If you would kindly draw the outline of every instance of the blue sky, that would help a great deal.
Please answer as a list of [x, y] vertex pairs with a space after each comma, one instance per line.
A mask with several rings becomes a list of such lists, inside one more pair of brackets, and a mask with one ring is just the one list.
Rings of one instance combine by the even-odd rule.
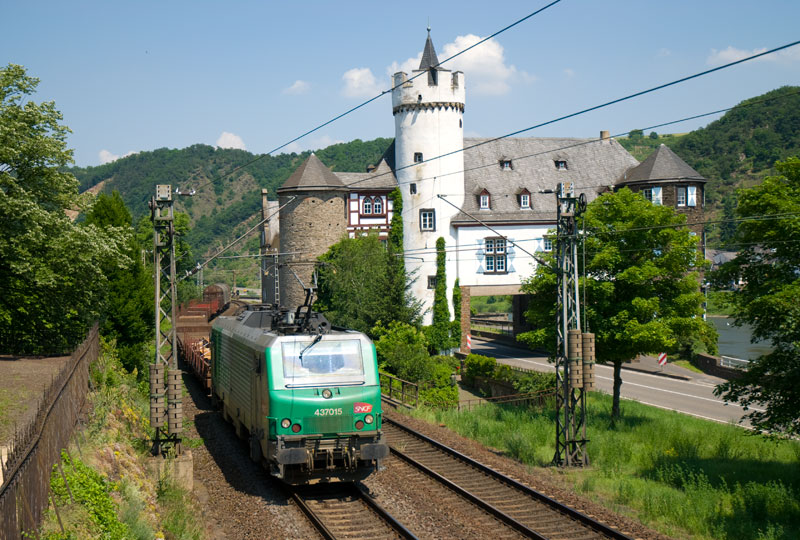
[[[19, 63], [41, 81], [35, 101], [54, 100], [73, 132], [69, 140], [78, 166], [96, 165], [131, 152], [167, 147], [181, 148], [197, 143], [245, 148], [253, 153], [265, 153], [389, 87], [389, 73], [416, 63], [423, 46], [429, 21], [439, 58], [496, 31], [548, 2], [406, 1], [400, 4], [386, 2], [146, 1], [133, 2], [5, 0], [0, 38], [0, 64]], [[470, 136], [497, 136], [713, 67], [754, 51], [771, 48], [800, 39], [800, 1], [647, 0], [564, 0], [480, 47], [453, 67], [465, 71], [467, 90], [464, 132]], [[800, 50], [800, 45], [770, 58], [741, 65], [657, 93], [530, 132], [530, 136], [596, 137], [603, 128], [615, 134], [725, 107], [781, 86], [800, 84]], [[334, 142], [393, 136], [394, 127], [388, 95], [291, 146], [290, 150], [324, 147]], [[711, 121], [700, 120], [671, 127], [664, 132], [687, 132]]]

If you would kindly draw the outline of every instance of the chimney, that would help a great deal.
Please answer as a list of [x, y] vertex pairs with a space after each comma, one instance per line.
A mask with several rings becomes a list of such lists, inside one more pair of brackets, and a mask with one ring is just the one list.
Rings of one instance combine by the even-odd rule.
[[609, 131], [605, 130], [601, 130], [600, 133], [600, 140], [608, 140], [610, 139], [610, 135]]
[[367, 173], [371, 173], [375, 171], [377, 167], [375, 165], [371, 164], [369, 165], [367, 165], [366, 170]]

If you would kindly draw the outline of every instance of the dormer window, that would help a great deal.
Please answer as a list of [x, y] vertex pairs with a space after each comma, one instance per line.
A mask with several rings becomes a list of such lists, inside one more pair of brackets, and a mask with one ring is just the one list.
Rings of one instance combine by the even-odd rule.
[[490, 209], [491, 203], [491, 196], [487, 190], [483, 190], [478, 196], [479, 208], [482, 210], [486, 210]]
[[521, 209], [528, 209], [531, 207], [531, 203], [530, 192], [525, 188], [521, 188], [516, 192], [517, 196], [517, 200], [519, 205]]
[[500, 164], [501, 170], [506, 171], [508, 171], [513, 170], [512, 161], [510, 160], [500, 160]]
[[555, 160], [554, 163], [557, 170], [566, 170], [568, 169], [566, 160]]

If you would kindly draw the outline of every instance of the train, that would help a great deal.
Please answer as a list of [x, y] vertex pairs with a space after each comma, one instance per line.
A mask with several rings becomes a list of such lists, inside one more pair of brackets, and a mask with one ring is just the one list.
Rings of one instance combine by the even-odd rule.
[[246, 304], [233, 316], [219, 316], [212, 323], [210, 341], [210, 380], [212, 397], [221, 407], [224, 417], [233, 424], [238, 436], [249, 441], [251, 460], [264, 464], [272, 476], [290, 485], [357, 481], [380, 469], [382, 460], [390, 454], [381, 429], [382, 415], [378, 368], [374, 344], [364, 333], [332, 327], [322, 314], [312, 311], [308, 298], [304, 305], [292, 310], [266, 304]]
[[175, 323], [179, 356], [187, 363], [200, 380], [207, 392], [211, 390], [210, 335], [212, 321], [218, 316], [226, 312], [231, 307], [231, 295], [229, 285], [222, 283], [216, 283], [206, 287], [203, 292], [202, 300], [192, 300], [179, 307]]

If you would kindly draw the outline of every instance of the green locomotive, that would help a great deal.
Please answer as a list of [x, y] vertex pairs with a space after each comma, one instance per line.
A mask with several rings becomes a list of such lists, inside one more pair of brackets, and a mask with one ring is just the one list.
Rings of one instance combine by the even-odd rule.
[[239, 436], [249, 439], [251, 458], [258, 462], [264, 461], [272, 475], [290, 484], [360, 480], [376, 470], [388, 453], [388, 446], [383, 442], [381, 428], [382, 412], [375, 347], [368, 337], [358, 332], [331, 328], [323, 316], [310, 310], [296, 312], [276, 309], [268, 305], [251, 305], [233, 317], [219, 317], [212, 326], [212, 394], [220, 401], [225, 417], [234, 425]]

